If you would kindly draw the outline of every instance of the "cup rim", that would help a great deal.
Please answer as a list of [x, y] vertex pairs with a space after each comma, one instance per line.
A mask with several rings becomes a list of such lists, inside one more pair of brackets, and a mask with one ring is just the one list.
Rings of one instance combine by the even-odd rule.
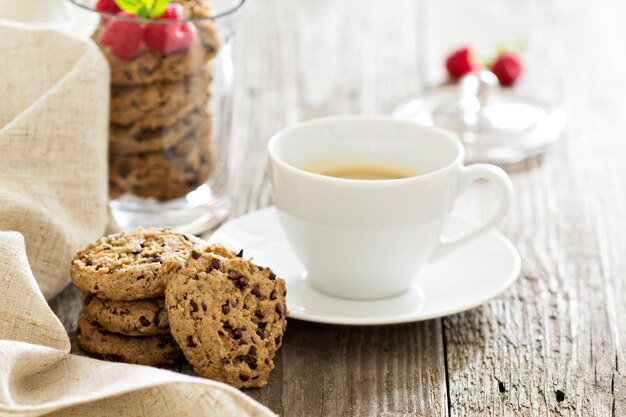
[[[272, 162], [291, 172], [313, 179], [328, 181], [337, 184], [347, 184], [363, 186], [369, 186], [391, 184], [396, 184], [415, 181], [421, 182], [426, 181], [435, 176], [454, 167], [463, 163], [465, 156], [465, 150], [454, 132], [444, 129], [432, 126], [426, 126], [410, 121], [399, 119], [391, 116], [377, 115], [341, 115], [339, 116], [332, 116], [310, 119], [285, 128], [272, 135], [267, 145], [267, 151]], [[402, 124], [407, 126], [430, 130], [446, 140], [457, 149], [457, 154], [453, 161], [432, 171], [423, 174], [402, 178], [375, 180], [341, 178], [328, 176], [312, 172], [299, 168], [287, 163], [276, 155], [277, 143], [286, 135], [298, 128], [339, 121], [349, 121], [358, 122], [364, 120], [388, 123]]]
[[204, 17], [194, 17], [177, 20], [163, 19], [158, 18], [156, 19], [142, 19], [135, 17], [122, 16], [112, 13], [97, 10], [84, 4], [81, 0], [67, 0], [72, 4], [84, 10], [95, 13], [110, 19], [117, 19], [127, 21], [137, 22], [138, 21], [142, 23], [148, 22], [152, 24], [166, 24], [207, 21], [213, 21], [234, 15], [244, 8], [248, 0], [238, 0], [237, 4], [219, 13]]

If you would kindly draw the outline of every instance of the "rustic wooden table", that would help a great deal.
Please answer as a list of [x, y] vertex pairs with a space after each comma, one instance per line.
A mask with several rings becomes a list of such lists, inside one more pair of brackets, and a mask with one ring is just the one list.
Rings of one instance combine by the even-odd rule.
[[[588, 0], [434, 0], [427, 5], [417, 0], [253, 0], [241, 22], [236, 53], [237, 87], [234, 137], [233, 217], [270, 204], [265, 144], [273, 132], [303, 119], [340, 113], [389, 113], [397, 102], [420, 88], [421, 63], [430, 83], [443, 79], [441, 60], [448, 50], [470, 40], [488, 48], [505, 39], [526, 39], [526, 73], [518, 90], [563, 104], [570, 118], [562, 140], [543, 157], [507, 167], [515, 186], [515, 198], [510, 214], [500, 228], [518, 247], [523, 260], [522, 274], [512, 288], [483, 306], [450, 317], [402, 325], [374, 327], [329, 326], [291, 320], [268, 387], [247, 393], [283, 416], [305, 416], [626, 416], [626, 350], [622, 341], [626, 333], [626, 242], [626, 181], [626, 72], [626, 27], [623, 22], [626, 5], [618, 0], [595, 2]], [[457, 205], [455, 209], [477, 217], [483, 213], [494, 190], [479, 183]], [[50, 303], [73, 334], [78, 306], [77, 293], [70, 288]], [[425, 42], [418, 54], [418, 34]]]

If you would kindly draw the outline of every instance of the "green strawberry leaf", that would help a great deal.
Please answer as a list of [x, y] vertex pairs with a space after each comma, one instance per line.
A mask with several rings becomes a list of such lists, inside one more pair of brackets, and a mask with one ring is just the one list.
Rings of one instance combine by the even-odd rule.
[[146, 19], [150, 17], [150, 9], [146, 6], [144, 5], [136, 14], [137, 17], [141, 19]]
[[140, 10], [145, 7], [143, 0], [115, 0], [115, 2], [121, 10], [130, 13], [137, 15]]
[[115, 0], [115, 3], [125, 12], [133, 14], [141, 19], [156, 18], [160, 17], [164, 12], [170, 0]]
[[154, 18], [158, 18], [162, 16], [165, 11], [167, 6], [169, 2], [169, 0], [154, 0], [151, 11], [150, 12], [150, 17]]

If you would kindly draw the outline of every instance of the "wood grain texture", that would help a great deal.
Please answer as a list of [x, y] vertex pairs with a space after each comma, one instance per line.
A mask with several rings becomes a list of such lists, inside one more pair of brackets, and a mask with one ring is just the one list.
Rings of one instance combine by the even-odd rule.
[[[245, 392], [283, 416], [626, 416], [626, 352], [623, 341], [626, 336], [626, 221], [626, 163], [626, 85], [624, 81], [626, 29], [622, 22], [626, 7], [622, 1], [558, 0], [438, 0], [425, 4], [411, 0], [397, 0], [392, 3], [373, 0], [253, 0], [239, 26], [236, 52], [236, 88], [232, 186], [234, 202], [231, 218], [271, 203], [264, 146], [273, 133], [302, 119], [341, 113], [389, 113], [396, 103], [420, 88], [420, 63], [427, 59], [428, 83], [442, 80], [442, 60], [448, 49], [468, 41], [485, 50], [506, 39], [527, 39], [527, 50], [524, 56], [527, 69], [519, 91], [562, 103], [570, 119], [563, 139], [545, 155], [507, 168], [515, 186], [515, 201], [501, 229], [518, 247], [524, 263], [519, 281], [501, 296], [477, 309], [438, 320], [395, 326], [367, 327], [326, 326], [291, 320], [268, 387]], [[497, 190], [480, 182], [458, 201], [455, 209], [475, 218], [484, 215]], [[72, 335], [79, 306], [77, 292], [70, 288], [50, 303]], [[427, 39], [426, 49], [417, 54], [418, 32]], [[417, 16], [426, 10], [429, 18], [424, 22]]]
[[405, 325], [379, 327], [375, 328], [321, 325], [291, 320], [285, 340], [285, 348], [280, 351], [279, 367], [272, 376], [268, 389], [247, 392], [254, 398], [266, 404], [271, 404], [272, 409], [282, 415], [291, 416], [408, 416], [421, 415], [440, 416], [447, 415], [447, 403], [443, 370], [443, 355], [435, 352], [443, 352], [440, 321], [430, 321]]
[[[625, 8], [616, 2], [594, 4], [584, 1], [569, 2], [529, 2], [528, 36], [544, 43], [534, 46], [528, 66], [530, 79], [521, 88], [540, 95], [547, 86], [532, 70], [541, 63], [539, 57], [552, 55], [548, 71], [541, 70], [569, 114], [569, 124], [563, 140], [540, 161], [529, 161], [511, 173], [516, 189], [516, 200], [503, 229], [518, 247], [523, 258], [523, 271], [518, 283], [499, 298], [480, 308], [444, 319], [451, 409], [451, 416], [539, 416], [554, 415], [577, 416], [624, 416], [623, 365], [623, 350], [618, 340], [625, 334], [619, 318], [624, 314], [624, 243], [620, 238], [626, 230], [623, 219], [625, 166], [620, 159], [626, 154], [626, 145], [622, 138], [626, 125], [623, 120], [625, 90], [617, 72], [594, 63], [607, 59], [613, 69], [625, 64], [624, 56], [610, 57], [606, 54], [623, 44], [626, 35], [619, 22]], [[480, 191], [466, 207], [477, 213], [484, 212], [487, 193]], [[494, 2], [485, 1], [487, 9]]]

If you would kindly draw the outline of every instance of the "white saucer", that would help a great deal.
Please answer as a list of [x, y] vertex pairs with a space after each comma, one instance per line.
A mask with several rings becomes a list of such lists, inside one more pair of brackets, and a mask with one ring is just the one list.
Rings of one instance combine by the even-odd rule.
[[[288, 291], [287, 302], [291, 318], [315, 322], [352, 325], [374, 325], [412, 322], [440, 317], [471, 309], [497, 296], [516, 280], [520, 272], [521, 262], [519, 254], [510, 241], [499, 232], [494, 230], [473, 241], [442, 261], [425, 266], [416, 277], [411, 291], [396, 297], [371, 301], [356, 301], [332, 297], [316, 291], [302, 277], [304, 271], [303, 267], [292, 251], [282, 232], [274, 207], [268, 207], [237, 218], [225, 224], [210, 237], [210, 242], [218, 242], [235, 250], [244, 249], [245, 258], [252, 257], [257, 264], [271, 267], [276, 274], [286, 280]], [[452, 214], [445, 235], [452, 236], [472, 228], [474, 223]]]

